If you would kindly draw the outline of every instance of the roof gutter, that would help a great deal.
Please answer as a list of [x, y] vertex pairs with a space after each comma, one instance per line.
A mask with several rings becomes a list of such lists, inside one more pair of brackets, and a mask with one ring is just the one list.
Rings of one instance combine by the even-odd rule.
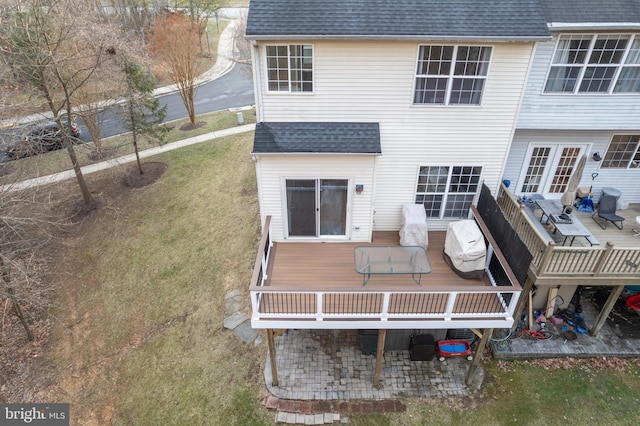
[[384, 36], [378, 35], [246, 35], [245, 38], [249, 40], [264, 41], [287, 40], [327, 40], [370, 41], [462, 41], [467, 42], [471, 41], [480, 42], [509, 43], [507, 42], [532, 42], [547, 41], [551, 39], [551, 35], [545, 36], [530, 36], [526, 37], [500, 36], [481, 37], [475, 36], [435, 35], [388, 35]]
[[640, 23], [636, 22], [622, 23], [568, 23], [554, 22], [548, 24], [549, 29], [553, 31], [587, 31], [592, 30], [601, 31], [605, 31], [613, 30], [617, 31], [626, 30], [640, 30]]

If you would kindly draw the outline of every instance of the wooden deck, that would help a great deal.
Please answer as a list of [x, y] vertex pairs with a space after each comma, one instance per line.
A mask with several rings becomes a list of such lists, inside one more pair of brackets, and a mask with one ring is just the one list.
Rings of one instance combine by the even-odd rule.
[[[358, 246], [399, 246], [399, 232], [375, 232], [371, 243], [293, 243], [289, 242], [275, 243], [272, 249], [273, 257], [265, 285], [284, 289], [330, 290], [335, 289], [349, 289], [355, 291], [363, 289], [363, 276], [355, 271], [354, 248]], [[467, 289], [471, 287], [485, 286], [492, 287], [487, 277], [483, 280], [466, 280], [454, 273], [444, 260], [443, 255], [445, 232], [429, 232], [429, 244], [427, 250], [427, 255], [433, 271], [422, 276], [420, 287], [415, 283], [410, 275], [372, 275], [364, 290], [385, 290], [391, 286], [396, 290], [417, 291], [421, 287], [432, 290]]]
[[252, 327], [257, 328], [465, 328], [509, 327], [513, 322], [513, 312], [521, 289], [498, 248], [494, 249], [493, 237], [489, 236], [488, 258], [493, 259], [483, 279], [463, 279], [451, 270], [443, 258], [445, 232], [430, 232], [427, 254], [432, 268], [432, 273], [422, 275], [419, 286], [409, 274], [372, 275], [364, 286], [363, 276], [355, 271], [354, 250], [356, 246], [399, 246], [398, 232], [374, 232], [372, 243], [322, 243], [270, 242], [267, 230], [259, 249], [250, 290], [253, 310]]
[[540, 225], [537, 221], [540, 215], [539, 211], [533, 215], [527, 214], [527, 208], [520, 205], [516, 199], [503, 184], [496, 199], [505, 216], [529, 250], [533, 257], [529, 272], [529, 278], [538, 286], [585, 285], [595, 286], [600, 285], [611, 286], [640, 285], [640, 239], [633, 236], [636, 212], [634, 208], [617, 212], [627, 218], [624, 230], [619, 230], [610, 223], [604, 231], [594, 222], [589, 213], [575, 213], [600, 244], [591, 246], [584, 238], [577, 238], [572, 246], [563, 246], [559, 236], [549, 233], [552, 229]]

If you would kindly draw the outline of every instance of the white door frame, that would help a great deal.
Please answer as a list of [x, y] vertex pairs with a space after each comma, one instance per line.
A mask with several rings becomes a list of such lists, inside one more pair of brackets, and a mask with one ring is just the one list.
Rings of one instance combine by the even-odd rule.
[[[521, 195], [540, 194], [547, 198], [560, 198], [564, 192], [549, 192], [562, 155], [565, 148], [575, 148], [580, 149], [576, 158], [576, 162], [582, 155], [587, 153], [589, 148], [589, 144], [583, 143], [544, 143], [530, 142], [527, 149], [518, 183], [516, 190], [516, 194]], [[526, 177], [530, 166], [532, 156], [535, 148], [549, 148], [548, 157], [541, 174], [537, 189], [528, 191], [523, 191]]]
[[[322, 240], [343, 240], [350, 239], [350, 234], [351, 230], [350, 225], [351, 206], [352, 202], [352, 192], [348, 189], [352, 187], [353, 179], [346, 177], [310, 177], [307, 176], [303, 177], [283, 177], [281, 181], [282, 195], [282, 214], [283, 230], [285, 238], [293, 240], [311, 240], [315, 241]], [[293, 236], [289, 235], [289, 227], [286, 182], [290, 180], [307, 180], [316, 182], [316, 236]], [[347, 194], [345, 218], [345, 235], [324, 235], [320, 234], [320, 226], [319, 215], [320, 213], [318, 205], [320, 195], [318, 190], [321, 180], [343, 180], [347, 182]]]

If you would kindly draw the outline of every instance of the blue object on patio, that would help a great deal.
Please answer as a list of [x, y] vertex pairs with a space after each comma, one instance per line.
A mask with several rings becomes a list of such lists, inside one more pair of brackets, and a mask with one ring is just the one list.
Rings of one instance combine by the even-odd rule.
[[[607, 222], [611, 222], [619, 229], [623, 230], [623, 222], [625, 218], [616, 214], [615, 214], [617, 202], [617, 198], [615, 196], [603, 194], [600, 198], [598, 210], [591, 215], [593, 219], [602, 229], [606, 229]], [[605, 219], [604, 226], [596, 219], [596, 215], [600, 218]], [[616, 222], [620, 222], [620, 226], [617, 225]]]
[[578, 212], [591, 213], [595, 212], [594, 211], [594, 207], [593, 202], [591, 198], [582, 198], [577, 207]]

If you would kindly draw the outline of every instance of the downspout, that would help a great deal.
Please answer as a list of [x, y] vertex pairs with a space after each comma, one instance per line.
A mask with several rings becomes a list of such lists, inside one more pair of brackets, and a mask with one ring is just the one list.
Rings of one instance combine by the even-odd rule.
[[252, 61], [254, 65], [254, 79], [255, 85], [254, 89], [256, 94], [256, 121], [259, 123], [264, 121], [263, 98], [261, 79], [262, 76], [260, 64], [261, 65], [259, 52], [259, 48], [258, 44], [256, 40], [252, 40], [251, 44], [253, 45], [252, 54]]

